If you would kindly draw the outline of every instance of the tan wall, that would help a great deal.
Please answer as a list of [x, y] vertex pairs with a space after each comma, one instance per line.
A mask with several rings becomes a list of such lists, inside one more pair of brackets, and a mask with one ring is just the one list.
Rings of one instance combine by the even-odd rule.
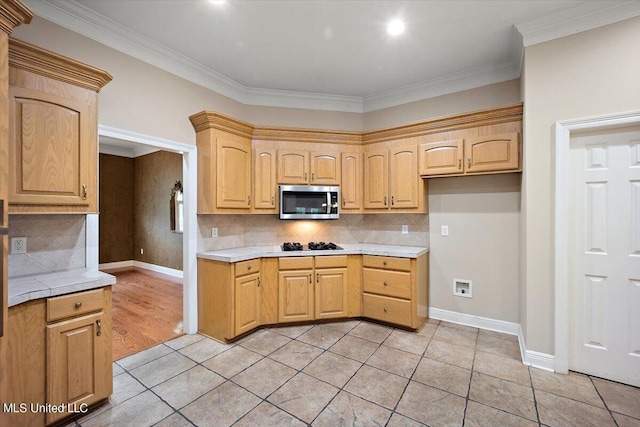
[[134, 160], [130, 158], [104, 154], [99, 154], [99, 163], [100, 176], [99, 183], [99, 206], [100, 210], [99, 221], [99, 264], [130, 260], [133, 260], [133, 215], [134, 197], [133, 188], [134, 184], [133, 175]]
[[[176, 153], [161, 151], [134, 158], [134, 236], [133, 243], [134, 251], [133, 255], [135, 260], [182, 271], [183, 259], [183, 233], [175, 233], [170, 230], [170, 195], [176, 181], [182, 181], [182, 156]], [[144, 249], [144, 254], [140, 254], [140, 248]]]
[[638, 52], [640, 37], [640, 16], [628, 20], [571, 36], [526, 48], [524, 91], [525, 105], [525, 180], [523, 188], [523, 196], [526, 215], [524, 222], [526, 241], [522, 267], [525, 271], [526, 313], [526, 336], [527, 349], [554, 354], [553, 215], [553, 155], [552, 127], [556, 121], [640, 110], [640, 56]]
[[[520, 173], [482, 176], [439, 178], [429, 179], [430, 266], [430, 307], [511, 322], [520, 323], [519, 297], [520, 201]], [[453, 278], [473, 280], [472, 298], [453, 296]], [[441, 225], [449, 226], [449, 236], [441, 236]]]

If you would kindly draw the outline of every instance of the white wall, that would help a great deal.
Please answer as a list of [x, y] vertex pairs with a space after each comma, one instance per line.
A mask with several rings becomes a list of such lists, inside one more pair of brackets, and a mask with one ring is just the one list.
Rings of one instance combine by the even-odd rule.
[[[520, 173], [510, 174], [429, 179], [430, 233], [430, 307], [511, 322], [520, 323], [519, 289], [520, 209]], [[453, 296], [453, 278], [472, 280], [473, 286], [472, 298]], [[449, 226], [449, 236], [441, 236], [441, 225]]]
[[524, 96], [525, 106], [524, 139], [525, 155], [523, 192], [525, 251], [522, 258], [524, 274], [523, 286], [526, 293], [526, 314], [522, 312], [527, 349], [550, 354], [554, 353], [554, 322], [553, 205], [554, 195], [553, 186], [552, 127], [556, 121], [640, 110], [640, 16], [586, 32], [525, 48]]

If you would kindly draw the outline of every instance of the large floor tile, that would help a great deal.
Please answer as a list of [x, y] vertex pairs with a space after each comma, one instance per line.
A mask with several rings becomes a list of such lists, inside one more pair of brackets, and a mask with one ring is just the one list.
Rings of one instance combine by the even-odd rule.
[[505, 427], [535, 427], [539, 425], [537, 423], [482, 404], [470, 400], [467, 405], [464, 423], [465, 426], [474, 427], [498, 426]]
[[441, 341], [460, 346], [471, 348], [475, 348], [478, 333], [474, 331], [444, 326], [441, 323], [438, 327], [432, 339]]
[[476, 353], [473, 370], [482, 373], [528, 386], [532, 386], [528, 367], [521, 362], [513, 359], [493, 354], [480, 351], [476, 351]]
[[176, 352], [169, 354], [132, 370], [129, 372], [147, 387], [152, 387], [170, 378], [195, 366], [195, 363], [190, 359]]
[[445, 426], [462, 425], [464, 415], [465, 403], [465, 399], [455, 395], [412, 381], [411, 381], [408, 386], [399, 403], [395, 411], [412, 419], [433, 427]]
[[482, 351], [510, 358], [522, 362], [522, 361], [519, 343], [516, 336], [502, 334], [495, 332], [491, 334], [485, 333], [481, 330], [478, 336], [476, 349]]
[[166, 402], [174, 408], [179, 409], [195, 400], [224, 382], [226, 380], [219, 375], [201, 366], [196, 366], [154, 387], [152, 390]]
[[612, 413], [612, 414], [619, 427], [640, 427], [640, 419], [629, 417], [625, 415], [616, 413]]
[[288, 337], [294, 339], [306, 332], [310, 329], [314, 327], [314, 325], [298, 325], [294, 326], [279, 326], [268, 329], [271, 331]]
[[436, 339], [432, 339], [429, 344], [425, 352], [424, 357], [461, 367], [467, 369], [472, 369], [475, 353], [475, 349], [461, 346], [442, 341]]
[[408, 380], [399, 376], [371, 367], [364, 365], [348, 383], [344, 388], [344, 390], [380, 405], [390, 409], [394, 408], [401, 396], [407, 384]]
[[317, 347], [296, 340], [290, 342], [274, 352], [269, 357], [272, 359], [298, 370], [301, 370], [310, 363], [324, 351]]
[[335, 330], [342, 333], [346, 334], [362, 322], [358, 320], [346, 320], [344, 321], [339, 321], [324, 323], [317, 326], [321, 327]]
[[190, 345], [181, 348], [178, 351], [182, 354], [199, 363], [204, 361], [233, 347], [235, 345], [223, 344], [208, 338], [205, 338]]
[[206, 367], [212, 370], [226, 378], [229, 379], [263, 358], [263, 356], [259, 354], [246, 349], [240, 346], [236, 346], [202, 363]]
[[461, 330], [477, 333], [479, 332], [479, 328], [471, 326], [463, 325], [456, 323], [445, 321], [441, 321], [439, 326], [444, 326]]
[[416, 333], [403, 331], [396, 329], [387, 337], [383, 344], [387, 346], [391, 347], [422, 356], [428, 345], [430, 338]]
[[313, 422], [313, 426], [324, 427], [349, 426], [384, 426], [392, 413], [389, 410], [360, 398], [347, 392], [341, 391]]
[[378, 348], [379, 344], [360, 338], [354, 336], [346, 335], [328, 349], [330, 351], [361, 362], [365, 362], [376, 350]]
[[537, 422], [537, 416], [532, 388], [526, 386], [490, 376], [476, 372], [473, 372], [472, 377], [469, 398], [477, 402], [500, 409], [509, 413]]
[[594, 384], [604, 400], [608, 408], [612, 411], [640, 419], [640, 388], [629, 386], [622, 384], [596, 378], [593, 379]]
[[146, 387], [142, 385], [139, 381], [129, 374], [125, 372], [113, 378], [113, 392], [106, 403], [91, 410], [92, 411], [82, 418], [82, 420], [87, 420], [94, 417], [135, 396], [145, 391]]
[[385, 371], [387, 371], [406, 378], [410, 378], [419, 362], [421, 358], [418, 355], [387, 346], [383, 343], [376, 351], [366, 362], [369, 365]]
[[291, 341], [290, 338], [268, 330], [265, 330], [254, 333], [238, 344], [250, 350], [265, 356], [273, 352]]
[[82, 422], [82, 427], [107, 427], [112, 426], [116, 427], [128, 425], [139, 427], [151, 426], [170, 415], [174, 411], [170, 407], [150, 391], [146, 391], [94, 417]]
[[397, 413], [393, 413], [386, 427], [418, 427], [427, 426], [424, 424], [416, 421], [404, 416]]
[[118, 364], [123, 368], [127, 370], [131, 370], [142, 365], [166, 355], [172, 352], [173, 350], [165, 345], [161, 344], [154, 347], [124, 358], [117, 361]]
[[614, 426], [616, 425], [611, 414], [605, 409], [596, 407], [552, 394], [541, 391], [536, 391], [536, 398], [539, 415], [541, 423], [550, 426], [574, 426], [589, 427], [587, 426], [600, 427]]
[[112, 362], [112, 371], [113, 377], [115, 377], [125, 372], [123, 368], [115, 362]]
[[427, 358], [422, 358], [411, 380], [413, 380], [466, 398], [469, 388], [471, 375], [471, 371], [466, 369]]
[[187, 346], [195, 343], [205, 338], [204, 336], [196, 333], [197, 334], [187, 334], [171, 340], [163, 343], [172, 349], [177, 350]]
[[314, 327], [308, 331], [297, 338], [297, 340], [325, 349], [327, 349], [337, 342], [344, 334], [340, 332], [333, 329], [317, 327]]
[[182, 414], [196, 425], [203, 427], [210, 426], [214, 427], [227, 426], [232, 424], [254, 408], [260, 403], [260, 399], [244, 389], [229, 381], [227, 381], [198, 399], [181, 410]]
[[233, 382], [249, 390], [259, 396], [265, 398], [277, 389], [296, 374], [295, 370], [278, 362], [265, 358], [250, 367], [232, 378]]
[[563, 375], [534, 368], [530, 369], [534, 390], [540, 390], [589, 404], [595, 406], [604, 407], [604, 403], [598, 394], [591, 380], [588, 376], [572, 372], [567, 375]]
[[280, 388], [269, 397], [268, 401], [282, 409], [309, 423], [315, 419], [316, 417], [338, 392], [340, 390], [335, 387], [303, 373], [299, 373]]
[[178, 413], [173, 414], [153, 426], [156, 427], [191, 427], [194, 425], [183, 417], [183, 416]]
[[393, 330], [393, 328], [373, 323], [367, 322], [362, 322], [348, 333], [350, 335], [355, 336], [364, 339], [380, 344], [390, 335]]
[[263, 402], [234, 424], [234, 427], [254, 427], [258, 426], [263, 427], [303, 427], [307, 425], [298, 419], [267, 402]]
[[316, 359], [303, 370], [303, 372], [321, 380], [329, 383], [337, 387], [343, 387], [363, 364], [361, 363], [330, 352], [325, 352]]

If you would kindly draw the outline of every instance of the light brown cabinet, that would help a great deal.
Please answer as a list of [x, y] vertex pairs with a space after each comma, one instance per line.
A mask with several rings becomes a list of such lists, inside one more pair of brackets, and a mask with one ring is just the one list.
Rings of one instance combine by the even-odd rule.
[[240, 277], [235, 278], [235, 335], [239, 335], [255, 328], [260, 325], [260, 307], [261, 303], [260, 286], [261, 279], [259, 273], [255, 273]]
[[275, 212], [277, 206], [276, 201], [278, 197], [278, 188], [276, 170], [276, 149], [264, 149], [260, 150], [256, 149], [254, 153], [253, 182], [253, 205], [254, 209], [267, 210], [273, 210]]
[[280, 258], [279, 263], [278, 289], [279, 309], [278, 322], [292, 322], [310, 320], [314, 320], [314, 314], [313, 257], [296, 257], [294, 258]]
[[417, 147], [413, 145], [388, 149], [367, 151], [364, 155], [365, 160], [364, 169], [364, 209], [410, 209], [419, 208], [421, 196], [424, 200], [424, 194], [420, 194], [423, 185], [417, 172], [418, 163], [417, 156]]
[[[79, 408], [83, 404], [90, 405], [106, 398], [112, 393], [112, 343], [111, 320], [111, 288], [105, 288], [47, 299], [46, 353], [47, 357], [47, 402], [53, 405], [65, 404], [68, 409]], [[64, 412], [60, 413], [50, 412], [45, 416], [48, 424], [59, 420], [70, 414]]]
[[340, 185], [340, 152], [333, 152], [297, 150], [288, 150], [280, 149], [278, 152], [278, 160], [277, 164], [279, 184], [293, 184], [304, 185], [308, 184], [317, 185]]
[[9, 49], [9, 113], [10, 117], [9, 128], [9, 196], [10, 212], [22, 213], [75, 212], [79, 213], [98, 212], [97, 161], [97, 93], [112, 77], [103, 71], [12, 38]]
[[363, 182], [362, 153], [356, 152], [343, 152], [341, 155], [341, 185], [342, 209], [347, 211], [352, 210], [361, 210], [363, 206], [362, 202]]
[[490, 173], [505, 171], [510, 172], [520, 170], [520, 146], [518, 133], [505, 133], [445, 141], [424, 143], [420, 145], [420, 175], [425, 177], [436, 176]]
[[251, 208], [251, 192], [252, 170], [251, 165], [252, 155], [251, 140], [245, 139], [219, 137], [216, 141], [216, 161], [217, 165], [216, 194], [216, 207], [222, 209], [226, 208], [233, 209], [243, 209], [247, 210]]
[[347, 295], [348, 287], [346, 261], [345, 268], [317, 268], [315, 271], [316, 278], [315, 291], [315, 319], [338, 318], [347, 317]]

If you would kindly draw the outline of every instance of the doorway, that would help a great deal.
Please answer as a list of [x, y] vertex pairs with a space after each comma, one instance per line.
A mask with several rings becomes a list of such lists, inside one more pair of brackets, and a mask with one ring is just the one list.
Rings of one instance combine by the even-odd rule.
[[[197, 236], [196, 199], [197, 190], [196, 151], [195, 146], [127, 131], [102, 125], [99, 125], [98, 133], [100, 137], [123, 141], [127, 143], [131, 143], [151, 151], [161, 150], [179, 154], [182, 158], [182, 183], [183, 189], [182, 202], [184, 221], [182, 237], [182, 274], [183, 288], [182, 309], [183, 329], [185, 333], [195, 333], [197, 329], [196, 266]], [[89, 223], [90, 233], [95, 240], [91, 246], [98, 248], [98, 220]], [[160, 269], [160, 273], [176, 274], [176, 269]], [[167, 209], [169, 209], [169, 189], [167, 189]], [[98, 260], [97, 254], [93, 257], [97, 268]]]
[[556, 124], [556, 367], [556, 371], [566, 373], [569, 369], [640, 387], [640, 114], [617, 116]]

